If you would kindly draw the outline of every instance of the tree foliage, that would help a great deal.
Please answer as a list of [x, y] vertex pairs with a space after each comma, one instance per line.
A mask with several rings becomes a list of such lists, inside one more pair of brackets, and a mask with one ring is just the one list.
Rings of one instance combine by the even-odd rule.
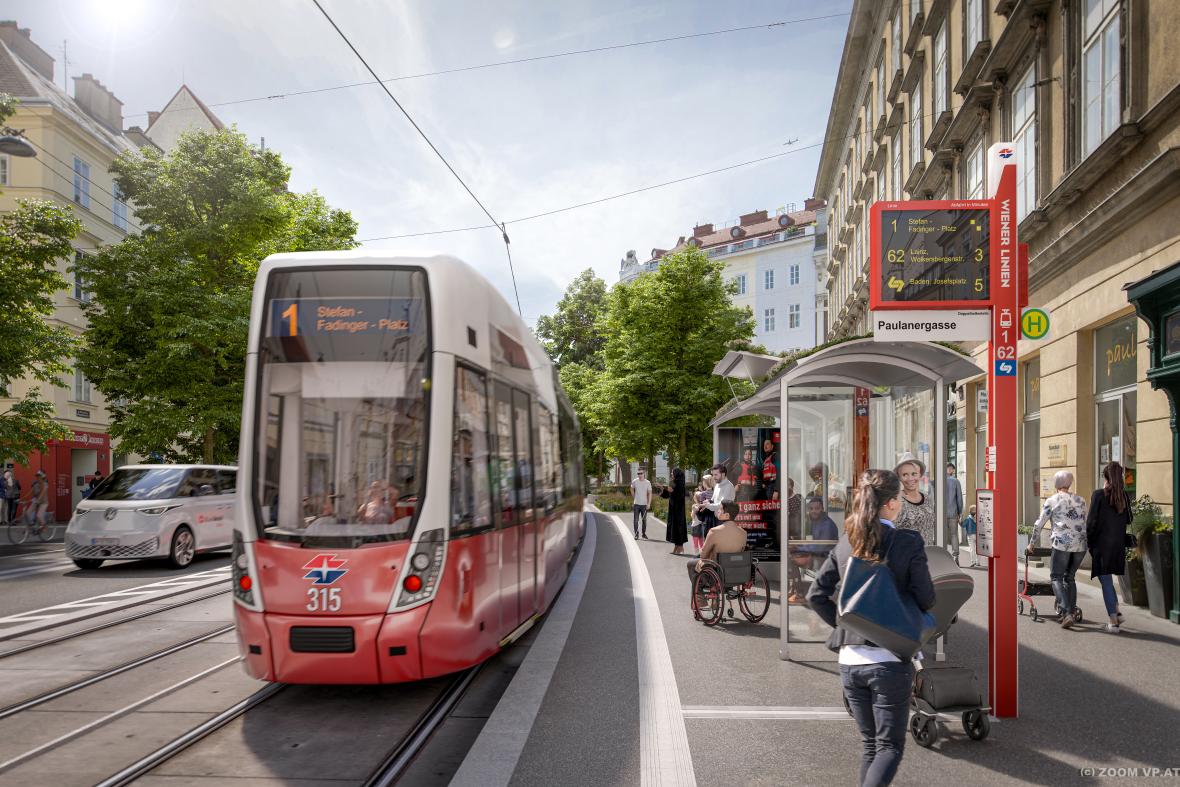
[[[70, 371], [66, 361], [74, 352], [74, 338], [67, 328], [48, 322], [55, 310], [54, 295], [68, 285], [59, 270], [57, 260], [69, 258], [72, 252], [71, 242], [81, 227], [70, 209], [49, 202], [21, 200], [16, 210], [0, 215], [0, 389], [0, 399], [13, 399], [15, 381], [28, 378], [51, 385], [62, 385], [61, 377]], [[53, 419], [55, 406], [41, 397], [40, 387], [34, 387], [8, 407], [0, 410], [0, 456], [25, 464], [31, 452], [42, 449], [48, 440], [67, 438], [71, 432]], [[15, 111], [16, 99], [0, 93], [0, 126]]]
[[126, 451], [159, 455], [175, 461], [234, 462], [237, 454], [252, 285], [261, 259], [270, 253], [353, 248], [356, 225], [349, 212], [332, 209], [318, 193], [294, 194], [285, 190], [290, 170], [274, 150], [261, 151], [235, 130], [185, 133], [169, 154], [153, 150], [121, 156], [111, 168], [118, 186], [146, 230], [81, 261], [78, 272], [95, 296], [85, 308], [89, 322], [80, 367], [111, 403], [112, 432]]
[[749, 341], [755, 329], [750, 310], [734, 307], [722, 276], [723, 264], [712, 260], [693, 246], [665, 257], [656, 271], [612, 288], [609, 298], [605, 326], [604, 369], [593, 392], [592, 418], [602, 431], [602, 449], [632, 459], [653, 459], [657, 451], [666, 450], [672, 465], [701, 468], [710, 464], [712, 452], [709, 419], [731, 395], [727, 382], [712, 375], [712, 368], [731, 346]]

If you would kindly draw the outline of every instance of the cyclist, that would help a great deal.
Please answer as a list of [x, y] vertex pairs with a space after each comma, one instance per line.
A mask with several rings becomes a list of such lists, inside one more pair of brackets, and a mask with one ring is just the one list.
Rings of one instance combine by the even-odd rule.
[[28, 511], [32, 513], [29, 515], [30, 523], [39, 529], [45, 526], [48, 517], [49, 495], [49, 487], [46, 473], [42, 470], [38, 470], [31, 486]]

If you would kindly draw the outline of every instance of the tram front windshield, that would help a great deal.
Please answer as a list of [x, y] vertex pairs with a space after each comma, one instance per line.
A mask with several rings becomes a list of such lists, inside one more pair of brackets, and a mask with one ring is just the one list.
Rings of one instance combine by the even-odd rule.
[[408, 538], [422, 498], [427, 439], [429, 331], [426, 306], [427, 282], [422, 270], [390, 267], [353, 269], [287, 270], [270, 274], [259, 350], [254, 490], [260, 537], [315, 547], [349, 547]]

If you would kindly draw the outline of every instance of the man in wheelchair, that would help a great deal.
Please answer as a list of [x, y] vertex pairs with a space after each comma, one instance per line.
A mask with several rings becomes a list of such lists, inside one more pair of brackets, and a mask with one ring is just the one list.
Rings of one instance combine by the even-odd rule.
[[753, 622], [761, 621], [769, 607], [769, 584], [754, 564], [752, 553], [746, 551], [747, 532], [735, 521], [740, 508], [734, 501], [724, 501], [717, 516], [719, 525], [710, 530], [697, 561], [688, 563], [687, 568], [692, 588], [692, 606], [695, 617], [711, 626], [721, 620], [729, 603], [728, 614], [733, 617], [732, 601], [737, 600], [745, 617]]

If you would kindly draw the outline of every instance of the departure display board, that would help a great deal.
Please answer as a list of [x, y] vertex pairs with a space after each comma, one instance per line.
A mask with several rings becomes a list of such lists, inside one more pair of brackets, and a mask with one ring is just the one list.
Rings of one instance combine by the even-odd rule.
[[989, 245], [990, 241], [990, 209], [987, 201], [879, 202], [873, 209], [872, 234], [872, 308], [939, 308], [981, 306], [991, 301]]

